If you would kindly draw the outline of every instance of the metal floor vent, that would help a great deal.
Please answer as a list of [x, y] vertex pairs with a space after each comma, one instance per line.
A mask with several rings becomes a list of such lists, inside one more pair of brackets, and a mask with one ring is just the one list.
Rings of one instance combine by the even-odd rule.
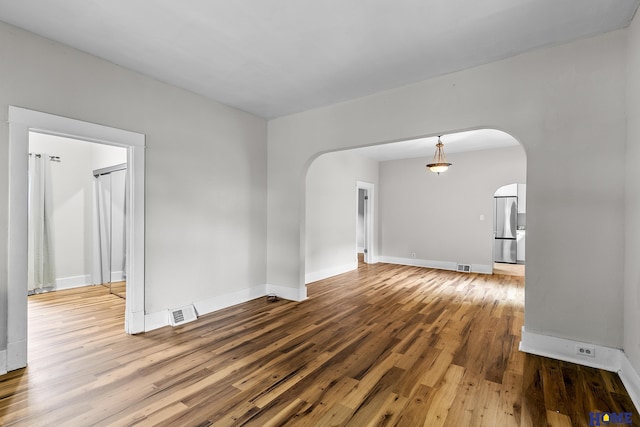
[[180, 325], [196, 320], [197, 316], [193, 305], [183, 307], [169, 310], [169, 318], [171, 326], [176, 326]]
[[459, 272], [463, 272], [470, 273], [471, 271], [471, 265], [467, 264], [457, 264], [457, 271]]

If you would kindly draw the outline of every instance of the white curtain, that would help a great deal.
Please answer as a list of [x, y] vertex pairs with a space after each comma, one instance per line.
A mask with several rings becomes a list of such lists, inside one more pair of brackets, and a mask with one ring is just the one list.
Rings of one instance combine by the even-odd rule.
[[29, 182], [28, 205], [29, 218], [28, 237], [28, 293], [37, 293], [55, 288], [54, 253], [53, 240], [52, 199], [50, 166], [45, 154], [39, 155], [33, 155], [29, 156]]

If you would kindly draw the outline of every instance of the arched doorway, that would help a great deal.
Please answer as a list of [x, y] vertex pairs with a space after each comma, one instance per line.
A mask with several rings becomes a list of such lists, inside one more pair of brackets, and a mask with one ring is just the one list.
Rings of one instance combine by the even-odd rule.
[[374, 183], [377, 202], [373, 207], [376, 223], [374, 227], [376, 260], [389, 263], [489, 274], [493, 273], [493, 200], [485, 197], [505, 182], [519, 181], [524, 182], [526, 178], [526, 153], [517, 140], [507, 133], [491, 128], [443, 135], [442, 140], [448, 161], [454, 163], [449, 170], [437, 175], [425, 169], [425, 164], [431, 162], [438, 136], [417, 139], [325, 153], [314, 159], [307, 171], [306, 182], [303, 239], [306, 283], [355, 269], [355, 248], [352, 237], [356, 232], [356, 219], [352, 216], [355, 182], [359, 180]]

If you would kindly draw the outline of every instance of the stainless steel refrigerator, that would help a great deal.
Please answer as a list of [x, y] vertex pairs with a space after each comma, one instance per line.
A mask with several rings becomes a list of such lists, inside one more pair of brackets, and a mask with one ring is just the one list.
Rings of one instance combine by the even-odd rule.
[[511, 196], [504, 196], [502, 197], [494, 197], [495, 212], [494, 219], [494, 262], [517, 263], [517, 197]]

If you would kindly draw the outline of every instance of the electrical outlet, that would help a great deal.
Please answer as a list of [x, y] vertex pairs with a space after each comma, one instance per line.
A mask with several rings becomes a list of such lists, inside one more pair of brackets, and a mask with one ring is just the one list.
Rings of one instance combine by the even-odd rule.
[[581, 344], [577, 344], [579, 345], [576, 345], [576, 354], [589, 357], [595, 357], [595, 347], [590, 345]]
[[412, 254], [411, 252], [411, 257], [414, 258], [416, 258], [416, 254], [414, 251]]

